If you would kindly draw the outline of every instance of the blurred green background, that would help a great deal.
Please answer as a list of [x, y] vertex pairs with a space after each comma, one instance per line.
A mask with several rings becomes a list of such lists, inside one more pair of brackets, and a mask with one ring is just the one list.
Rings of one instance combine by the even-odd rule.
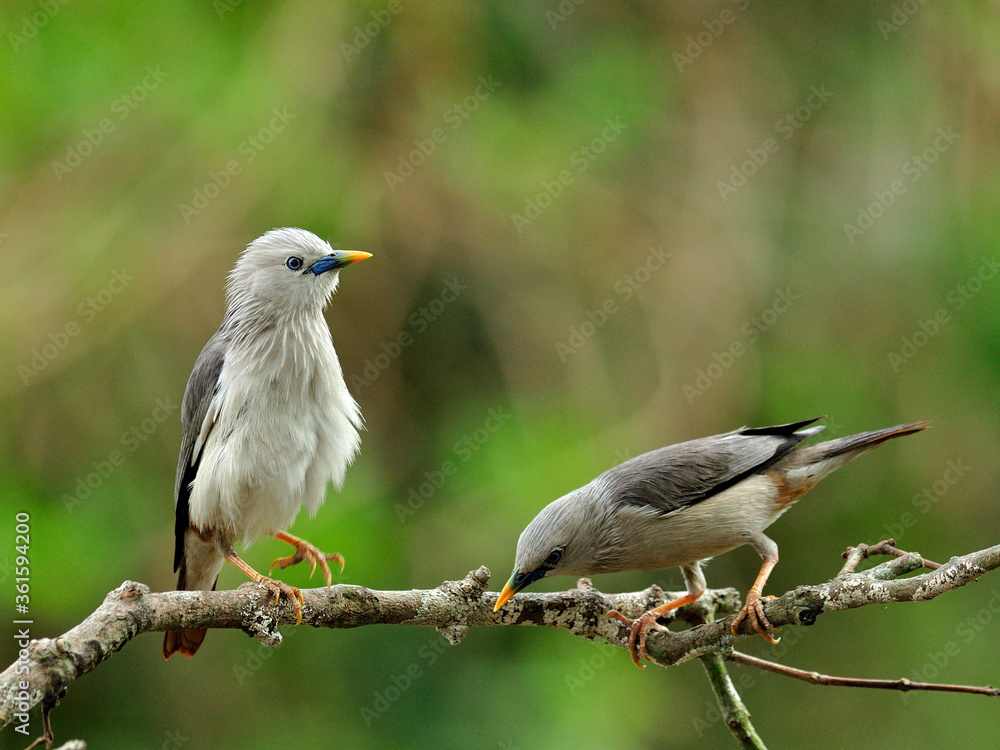
[[[705, 434], [829, 414], [827, 436], [932, 418], [931, 431], [887, 445], [833, 476], [770, 529], [783, 557], [768, 586], [775, 593], [835, 575], [845, 546], [895, 535], [900, 545], [939, 560], [997, 543], [1000, 276], [994, 278], [1000, 217], [1000, 28], [994, 3], [500, 2], [67, 3], [7, 2], [0, 12], [0, 402], [0, 601], [13, 613], [14, 513], [31, 513], [33, 636], [55, 636], [80, 621], [126, 578], [170, 590], [178, 406], [194, 359], [223, 316], [225, 277], [244, 245], [272, 227], [299, 226], [375, 257], [346, 271], [328, 317], [345, 374], [368, 422], [360, 458], [314, 520], [302, 515], [291, 530], [348, 559], [342, 581], [386, 589], [428, 588], [487, 564], [497, 591], [510, 572], [518, 533], [544, 504], [633, 454]], [[267, 652], [238, 632], [212, 632], [196, 659], [161, 661], [159, 636], [143, 636], [73, 687], [54, 716], [57, 739], [86, 738], [94, 747], [733, 748], [699, 664], [637, 672], [625, 653], [542, 628], [476, 629], [455, 649], [431, 630], [376, 627], [353, 631], [288, 630], [282, 647]], [[931, 603], [830, 614], [812, 628], [787, 629], [778, 648], [756, 638], [742, 648], [799, 667], [844, 675], [985, 684], [1000, 681], [1000, 576]], [[993, 747], [1000, 725], [996, 704], [980, 697], [818, 688], [733, 666], [759, 730], [772, 747], [839, 748], [865, 744], [922, 747]], [[709, 565], [709, 586], [749, 588], [760, 561], [745, 547]], [[595, 579], [608, 591], [683, 586], [678, 570]], [[405, 501], [448, 460], [458, 469], [411, 513]], [[262, 570], [288, 547], [265, 539], [245, 553]], [[419, 676], [402, 692], [391, 689], [415, 665]], [[219, 587], [234, 588], [245, 579], [227, 568]], [[535, 588], [559, 591], [575, 582], [554, 578]], [[308, 571], [291, 569], [283, 578], [304, 587]], [[15, 658], [11, 639], [0, 640], [4, 665]], [[8, 727], [3, 746], [25, 745]]]

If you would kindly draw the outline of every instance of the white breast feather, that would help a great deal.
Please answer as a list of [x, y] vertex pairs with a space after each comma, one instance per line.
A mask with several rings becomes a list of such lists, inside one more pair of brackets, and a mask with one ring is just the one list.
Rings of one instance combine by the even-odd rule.
[[189, 502], [191, 522], [199, 527], [223, 528], [231, 538], [249, 541], [275, 530], [288, 528], [303, 505], [312, 515], [323, 503], [328, 482], [341, 488], [346, 470], [359, 450], [361, 419], [359, 408], [347, 389], [326, 323], [321, 318], [284, 326], [284, 336], [270, 337], [270, 347], [239, 340], [227, 351], [216, 394], [202, 430], [203, 454]]

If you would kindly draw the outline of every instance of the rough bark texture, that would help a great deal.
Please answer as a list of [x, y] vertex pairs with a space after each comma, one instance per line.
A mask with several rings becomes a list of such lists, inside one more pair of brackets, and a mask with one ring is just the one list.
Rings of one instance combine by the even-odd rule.
[[[249, 582], [231, 591], [177, 591], [151, 593], [146, 585], [127, 581], [107, 595], [101, 606], [81, 623], [58, 638], [33, 640], [28, 648], [28, 677], [15, 675], [15, 663], [0, 675], [0, 728], [10, 722], [19, 690], [17, 681], [27, 679], [30, 706], [61, 696], [73, 681], [93, 670], [140, 633], [193, 628], [238, 628], [269, 646], [281, 644], [279, 625], [293, 625], [296, 618], [284, 597], [276, 608], [271, 595], [260, 586]], [[433, 590], [378, 591], [348, 584], [303, 591], [302, 624], [316, 627], [347, 628], [384, 624], [436, 627], [452, 644], [459, 644], [470, 626], [507, 625], [535, 625], [561, 627], [583, 637], [600, 637], [624, 647], [626, 640], [617, 623], [604, 616], [608, 609], [618, 609], [633, 618], [682, 594], [663, 591], [655, 586], [639, 593], [603, 594], [592, 587], [587, 579], [581, 579], [576, 589], [551, 594], [521, 593], [499, 613], [492, 612], [498, 594], [484, 591], [491, 575], [484, 566], [459, 581], [448, 581]], [[732, 589], [709, 591], [699, 602], [681, 610], [677, 616], [684, 621], [716, 612], [722, 616], [736, 611], [740, 605], [739, 593]]]
[[[654, 587], [638, 593], [601, 594], [583, 578], [576, 589], [552, 594], [520, 594], [499, 613], [492, 612], [498, 594], [485, 591], [490, 574], [483, 566], [460, 581], [446, 582], [436, 589], [387, 592], [346, 585], [304, 591], [303, 624], [317, 627], [350, 628], [373, 624], [434, 626], [456, 645], [471, 626], [534, 625], [565, 628], [577, 636], [601, 638], [624, 649], [627, 645], [627, 629], [604, 614], [613, 608], [632, 618], [679, 595]], [[263, 587], [248, 583], [233, 591], [152, 593], [142, 584], [127, 581], [108, 595], [101, 606], [83, 622], [58, 638], [33, 640], [28, 649], [29, 675], [15, 675], [15, 663], [0, 675], [0, 728], [10, 722], [18, 699], [19, 680], [26, 680], [29, 706], [61, 697], [71, 683], [95, 668], [140, 633], [190, 628], [239, 628], [266, 644], [277, 645], [282, 639], [276, 627], [295, 623], [291, 607], [284, 599], [276, 607]], [[959, 557], [927, 573], [905, 579], [897, 578], [922, 566], [922, 557], [909, 552], [862, 573], [846, 572], [826, 583], [801, 587], [765, 604], [765, 613], [773, 626], [811, 625], [821, 613], [879, 603], [927, 600], [959, 587], [1000, 566], [1000, 545]], [[735, 638], [730, 631], [731, 617], [741, 605], [736, 590], [710, 590], [698, 603], [678, 610], [677, 617], [690, 622], [716, 620], [678, 633], [651, 632], [646, 647], [656, 663], [668, 666], [713, 653], [730, 651]], [[754, 634], [745, 627], [740, 636]]]

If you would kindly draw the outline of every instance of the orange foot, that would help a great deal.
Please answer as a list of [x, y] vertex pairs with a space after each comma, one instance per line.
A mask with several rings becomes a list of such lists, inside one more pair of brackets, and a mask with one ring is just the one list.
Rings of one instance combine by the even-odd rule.
[[262, 576], [257, 582], [274, 594], [274, 604], [277, 605], [283, 593], [291, 604], [296, 618], [296, 625], [301, 624], [302, 620], [301, 606], [305, 603], [300, 590], [281, 581]]
[[304, 599], [299, 589], [279, 581], [270, 578], [259, 573], [242, 560], [230, 549], [225, 555], [225, 559], [246, 574], [251, 580], [262, 585], [270, 592], [274, 594], [274, 604], [277, 605], [283, 593], [291, 604], [296, 617], [296, 625], [301, 624], [302, 618], [301, 607], [304, 603]]
[[283, 569], [303, 561], [308, 561], [310, 568], [310, 577], [314, 574], [317, 566], [322, 567], [327, 588], [332, 585], [332, 575], [327, 561], [333, 561], [338, 562], [343, 573], [345, 559], [338, 553], [326, 554], [307, 541], [298, 538], [284, 532], [276, 532], [271, 535], [296, 547], [295, 555], [276, 559], [271, 566], [269, 573], [277, 566]]
[[646, 641], [650, 630], [666, 631], [668, 629], [656, 622], [660, 614], [655, 610], [650, 610], [634, 620], [629, 619], [616, 610], [606, 612], [607, 616], [617, 620], [630, 628], [628, 641], [630, 653], [634, 664], [641, 669], [646, 668], [641, 663], [640, 659], [651, 660], [646, 648]]
[[759, 592], [751, 588], [748, 592], [745, 605], [732, 623], [731, 632], [735, 635], [739, 635], [738, 631], [744, 620], [748, 618], [755, 631], [771, 643], [776, 645], [781, 639], [776, 638], [771, 634], [780, 630], [772, 625], [765, 616], [763, 609], [763, 599], [773, 600], [777, 597], [771, 596], [762, 597]]

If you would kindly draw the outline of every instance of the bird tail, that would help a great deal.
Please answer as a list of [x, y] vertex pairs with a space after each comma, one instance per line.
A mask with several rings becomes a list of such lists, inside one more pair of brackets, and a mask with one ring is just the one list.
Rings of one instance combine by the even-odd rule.
[[804, 482], [812, 486], [833, 471], [888, 440], [918, 432], [930, 425], [929, 421], [920, 421], [835, 439], [800, 449], [789, 456], [789, 464], [784, 467], [786, 479], [794, 485]]
[[[185, 554], [180, 564], [177, 590], [215, 590], [219, 573], [224, 563], [224, 559], [214, 542], [205, 542], [192, 531], [185, 533]], [[175, 631], [166, 631], [162, 651], [163, 659], [169, 659], [173, 654], [178, 652], [188, 658], [194, 656], [204, 640], [208, 629], [200, 628]]]

